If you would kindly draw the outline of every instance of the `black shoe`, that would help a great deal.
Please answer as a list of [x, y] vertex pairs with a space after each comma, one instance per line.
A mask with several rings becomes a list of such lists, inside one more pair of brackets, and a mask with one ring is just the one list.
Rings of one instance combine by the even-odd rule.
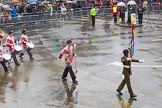
[[131, 94], [130, 97], [133, 98], [138, 96], [134, 94]]
[[122, 92], [121, 91], [117, 89], [116, 91], [120, 94], [118, 95], [122, 95]]
[[137, 101], [137, 100], [134, 96], [133, 98], [129, 98], [128, 103], [132, 103], [133, 101]]
[[66, 78], [62, 78], [62, 81], [67, 81], [67, 79]]
[[78, 81], [76, 80], [74, 80], [73, 83], [78, 84]]
[[23, 60], [23, 57], [21, 56], [18, 57], [20, 58], [18, 59]]
[[30, 60], [34, 60], [34, 58], [32, 57], [30, 57]]
[[9, 73], [11, 71], [8, 70], [6, 71], [5, 72], [5, 73]]
[[17, 65], [16, 63], [16, 66], [20, 66], [19, 62]]

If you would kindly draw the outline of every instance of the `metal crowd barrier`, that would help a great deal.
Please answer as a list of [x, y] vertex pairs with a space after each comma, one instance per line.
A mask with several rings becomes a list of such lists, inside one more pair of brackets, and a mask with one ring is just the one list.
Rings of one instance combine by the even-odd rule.
[[[0, 26], [12, 25], [23, 24], [27, 24], [40, 22], [53, 21], [64, 20], [68, 20], [73, 18], [77, 18], [88, 17], [90, 12], [90, 9], [76, 9], [74, 10], [69, 10], [65, 13], [67, 14], [62, 14], [59, 10], [53, 13], [52, 12], [52, 16], [50, 13], [31, 13], [33, 14], [24, 13], [24, 15], [15, 17], [13, 17], [10, 19], [5, 16], [1, 17], [0, 20]], [[97, 15], [98, 16], [106, 18], [105, 16], [112, 16], [112, 10], [110, 8], [106, 8], [105, 7], [101, 8], [98, 8]], [[151, 13], [158, 14], [162, 11], [160, 10], [149, 9], [151, 8], [149, 6], [148, 9], [144, 14], [144, 18], [150, 18]]]
[[[6, 16], [1, 17], [0, 20], [0, 24], [1, 26], [10, 25], [24, 24], [33, 23], [41, 22], [52, 21], [56, 21], [64, 19], [64, 20], [68, 20], [74, 18], [88, 17], [89, 15], [89, 13], [90, 9], [85, 10], [87, 9], [81, 10], [82, 9], [79, 9], [75, 10], [69, 10], [65, 13], [67, 14], [62, 14], [61, 11], [57, 11], [51, 15], [50, 13], [40, 13], [30, 14], [24, 13], [24, 15], [20, 16], [19, 14], [17, 17], [13, 17], [10, 19]], [[107, 14], [111, 14], [111, 12], [110, 8], [101, 8], [99, 9], [98, 10], [97, 15], [99, 16], [103, 16]]]

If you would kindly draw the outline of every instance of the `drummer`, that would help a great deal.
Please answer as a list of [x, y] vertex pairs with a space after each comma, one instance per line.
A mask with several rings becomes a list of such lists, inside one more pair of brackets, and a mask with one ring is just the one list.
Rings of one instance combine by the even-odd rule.
[[[20, 42], [22, 47], [26, 50], [29, 56], [30, 60], [33, 60], [34, 59], [32, 53], [31, 52], [31, 48], [28, 47], [27, 44], [29, 41], [27, 36], [27, 32], [26, 29], [23, 29], [22, 31], [22, 35], [21, 35], [20, 39], [19, 43]], [[19, 56], [21, 61], [22, 60], [23, 60], [24, 53], [22, 51]]]
[[7, 65], [6, 67], [5, 59], [3, 57], [3, 52], [4, 54], [3, 50], [2, 43], [0, 40], [0, 62], [3, 67], [4, 70], [6, 74], [7, 73], [9, 72]]
[[13, 31], [11, 31], [8, 33], [9, 35], [6, 40], [5, 44], [8, 48], [10, 52], [16, 66], [20, 66], [20, 64], [18, 60], [17, 60], [15, 48], [14, 49], [15, 45], [15, 42], [13, 34]]

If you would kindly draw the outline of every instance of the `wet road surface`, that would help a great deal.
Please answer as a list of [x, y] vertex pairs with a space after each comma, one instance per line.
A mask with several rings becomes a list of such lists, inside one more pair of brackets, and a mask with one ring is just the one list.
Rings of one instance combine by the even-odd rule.
[[[96, 23], [96, 27], [92, 27], [90, 21], [77, 19], [73, 21], [59, 22], [55, 23], [49, 22], [50, 23], [32, 25], [27, 27], [28, 31], [29, 37], [35, 45], [35, 47], [32, 51], [34, 55], [34, 61], [30, 61], [26, 53], [23, 61], [21, 61], [21, 67], [15, 67], [12, 60], [9, 68], [11, 72], [10, 74], [3, 74], [3, 70], [1, 67], [0, 84], [0, 108], [71, 108], [140, 108], [158, 108], [162, 107], [161, 103], [162, 101], [162, 68], [160, 67], [162, 64], [161, 46], [162, 46], [161, 28], [149, 29], [145, 29], [141, 27], [137, 27], [135, 30], [135, 53], [134, 58], [140, 59], [144, 59], [145, 63], [134, 63], [137, 67], [132, 67], [133, 74], [131, 78], [132, 86], [133, 90], [138, 96], [136, 101], [129, 98], [129, 95], [126, 87], [124, 88], [122, 97], [117, 95], [116, 90], [122, 78], [121, 71], [122, 73], [122, 67], [115, 66], [107, 64], [119, 61], [122, 55], [122, 50], [128, 47], [130, 40], [131, 28], [127, 27], [121, 27], [114, 24], [110, 21], [106, 22], [103, 20], [98, 20]], [[65, 66], [64, 59], [57, 61], [58, 53], [65, 45], [65, 41], [72, 37], [77, 45], [77, 68], [78, 72], [76, 75], [79, 82], [78, 85], [72, 84], [71, 78], [68, 75], [68, 81], [64, 82], [60, 79]], [[22, 30], [16, 30], [18, 35]], [[75, 72], [75, 66], [73, 66]]]

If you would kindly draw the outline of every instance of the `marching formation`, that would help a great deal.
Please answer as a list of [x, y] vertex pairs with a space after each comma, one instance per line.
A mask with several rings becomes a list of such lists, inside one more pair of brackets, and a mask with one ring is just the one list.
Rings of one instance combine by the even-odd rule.
[[[26, 51], [28, 55], [30, 60], [34, 60], [33, 55], [31, 51], [34, 47], [34, 45], [30, 39], [29, 41], [27, 34], [27, 30], [25, 29], [23, 29], [19, 40], [15, 40], [14, 36], [14, 32], [12, 29], [8, 34], [8, 36], [5, 42], [4, 46], [8, 48], [3, 48], [3, 45], [1, 40], [0, 42], [0, 61], [2, 65], [5, 72], [8, 73], [9, 71], [8, 67], [5, 64], [13, 59], [15, 66], [20, 66], [20, 61], [24, 59], [24, 54]], [[124, 55], [125, 56], [121, 57], [121, 61], [123, 65], [123, 69], [122, 73], [124, 77], [120, 84], [116, 90], [119, 95], [122, 95], [122, 91], [125, 85], [127, 85], [128, 91], [130, 95], [130, 98], [138, 97], [135, 95], [131, 86], [131, 84], [130, 75], [132, 74], [131, 69], [131, 62], [137, 62], [141, 63], [145, 61], [143, 60], [141, 60], [133, 59], [134, 47], [134, 37], [135, 21], [134, 21], [132, 16], [131, 15], [132, 33], [132, 38], [130, 44], [130, 48], [122, 50]], [[65, 57], [65, 62], [66, 66], [63, 72], [61, 80], [66, 84], [68, 72], [70, 74], [72, 81], [73, 84], [78, 84], [78, 82], [76, 79], [76, 74], [73, 70], [72, 66], [73, 60], [75, 63], [75, 70], [76, 68], [76, 44], [74, 44], [72, 39], [68, 39], [66, 42], [66, 46], [59, 52], [58, 59], [59, 61], [64, 55]], [[94, 5], [90, 12], [90, 15], [92, 19], [92, 26], [95, 27], [95, 18], [97, 10], [95, 6]], [[117, 23], [117, 20], [118, 8], [116, 4], [115, 3], [112, 9], [112, 13], [114, 17], [114, 23]], [[140, 19], [138, 24], [142, 24], [142, 19]], [[19, 59], [18, 61], [17, 57], [18, 55]], [[130, 53], [130, 57], [129, 55]]]
[[[145, 60], [135, 59], [134, 55], [135, 45], [135, 28], [137, 23], [140, 27], [137, 31], [137, 38], [138, 44], [137, 51], [141, 52], [137, 55], [144, 55], [149, 54], [145, 59], [151, 57], [151, 63], [158, 62], [160, 65], [159, 54], [159, 50], [157, 49], [150, 53], [150, 49], [148, 45], [146, 49], [146, 44], [150, 44], [153, 36], [157, 34], [147, 32], [142, 29], [143, 12], [145, 11], [140, 4], [136, 10], [133, 5], [123, 6], [118, 6], [115, 2], [110, 10], [112, 14], [105, 14], [104, 19], [99, 17], [99, 13], [106, 13], [104, 12], [100, 12], [94, 4], [89, 11], [91, 21], [87, 20], [81, 23], [77, 20], [66, 23], [54, 22], [50, 22], [43, 23], [45, 26], [40, 23], [36, 23], [37, 26], [28, 26], [32, 32], [36, 32], [34, 37], [39, 45], [40, 45], [35, 52], [39, 52], [38, 56], [39, 58], [34, 57], [32, 52], [34, 47], [34, 45], [28, 36], [28, 32], [27, 29], [21, 29], [21, 34], [17, 39], [12, 29], [7, 33], [7, 37], [3, 37], [0, 30], [0, 62], [3, 68], [1, 70], [6, 75], [2, 76], [0, 72], [0, 81], [3, 81], [0, 86], [0, 97], [5, 106], [14, 105], [14, 106], [23, 104], [33, 106], [49, 106], [82, 107], [106, 107], [110, 104], [111, 107], [118, 106], [114, 96], [116, 93], [122, 108], [128, 107], [131, 108], [133, 100], [136, 100], [137, 94], [142, 101], [136, 106], [143, 105], [144, 100], [149, 108], [157, 103], [155, 101], [159, 102], [161, 96], [159, 91], [161, 88], [158, 83], [154, 87], [159, 88], [150, 90], [148, 85], [154, 85], [155, 80], [152, 84], [148, 84], [143, 75], [157, 69], [159, 73], [151, 73], [148, 78], [152, 78], [157, 80], [156, 82], [159, 82], [160, 75], [160, 69], [153, 68], [149, 70], [145, 69], [138, 69], [141, 75], [136, 76], [135, 81], [137, 89], [142, 85], [146, 84], [148, 87], [144, 86], [143, 88], [136, 91], [133, 88], [131, 80], [132, 71], [132, 67], [136, 67], [138, 65], [132, 65], [133, 62], [141, 63]], [[74, 39], [69, 39], [68, 35], [74, 37], [78, 43], [80, 55], [80, 68], [82, 72], [77, 77], [76, 60], [76, 45]], [[116, 66], [122, 67], [119, 75], [118, 68], [111, 69], [106, 67], [106, 63], [117, 58], [120, 61], [107, 64], [109, 65], [116, 64]], [[120, 28], [118, 21], [118, 12], [120, 12], [119, 21], [123, 26]], [[65, 57], [65, 65], [61, 65], [60, 61]], [[21, 63], [24, 59], [28, 61], [36, 59], [34, 62], [29, 62]], [[150, 93], [154, 90], [158, 92], [158, 96]], [[140, 38], [148, 34], [152, 37], [146, 36], [147, 39], [142, 39]], [[60, 77], [60, 72], [57, 71], [63, 66], [64, 66]], [[117, 75], [122, 76], [122, 80], [115, 78]], [[79, 89], [75, 89], [79, 80], [80, 82]], [[124, 102], [123, 98], [129, 98], [129, 102]], [[137, 67], [149, 67], [148, 65], [140, 65]], [[51, 54], [52, 47], [53, 47], [55, 54]], [[138, 23], [136, 20], [136, 13], [138, 13]], [[61, 11], [64, 17], [67, 12]], [[139, 79], [144, 78], [141, 85]], [[158, 46], [154, 44], [154, 46], [150, 48], [152, 49]], [[151, 97], [158, 99], [152, 101]], [[62, 45], [62, 40], [65, 40], [64, 45]], [[77, 103], [78, 93], [80, 98]], [[131, 39], [129, 43], [127, 43], [127, 39]], [[7, 73], [13, 73], [12, 77]], [[98, 19], [95, 23], [96, 14]], [[60, 53], [57, 52], [61, 46]], [[55, 27], [58, 23], [60, 27]], [[63, 86], [59, 86], [61, 81]], [[119, 85], [115, 83], [119, 80]], [[103, 30], [103, 26], [106, 31], [105, 33]], [[127, 90], [123, 89], [126, 85]], [[113, 32], [117, 30], [118, 34]], [[158, 56], [153, 58], [154, 54]], [[64, 99], [66, 95], [67, 93], [67, 99]], [[16, 67], [14, 70], [11, 66]], [[109, 17], [113, 15], [113, 19]], [[121, 51], [121, 55], [117, 53]], [[57, 64], [53, 64], [56, 60]], [[18, 66], [20, 70], [16, 70]], [[70, 83], [72, 87], [68, 87]], [[160, 38], [157, 36], [153, 38]], [[120, 48], [125, 47], [124, 50]], [[6, 96], [8, 98], [4, 101]], [[52, 57], [57, 54], [58, 56]], [[64, 6], [60, 7], [64, 9]], [[91, 28], [89, 23], [89, 22], [91, 23]], [[58, 59], [53, 60], [56, 57]], [[145, 90], [148, 89], [145, 94]], [[66, 28], [71, 28], [70, 30]], [[148, 103], [151, 102], [151, 105]]]
[[[4, 43], [5, 44], [2, 44], [2, 40], [0, 40], [0, 61], [5, 72], [8, 73], [9, 71], [9, 70], [6, 64], [8, 64], [6, 63], [10, 64], [10, 60], [11, 62], [12, 58], [15, 64], [15, 66], [20, 66], [20, 62], [19, 60], [23, 60], [24, 52], [26, 51], [29, 56], [30, 60], [33, 60], [34, 59], [32, 54], [31, 51], [34, 47], [34, 45], [31, 41], [31, 40], [28, 39], [27, 34], [27, 30], [25, 29], [22, 30], [22, 35], [20, 36], [20, 40], [15, 40], [14, 35], [14, 31], [12, 30], [9, 32], [7, 37]], [[17, 56], [19, 56], [19, 59], [18, 61]]]

